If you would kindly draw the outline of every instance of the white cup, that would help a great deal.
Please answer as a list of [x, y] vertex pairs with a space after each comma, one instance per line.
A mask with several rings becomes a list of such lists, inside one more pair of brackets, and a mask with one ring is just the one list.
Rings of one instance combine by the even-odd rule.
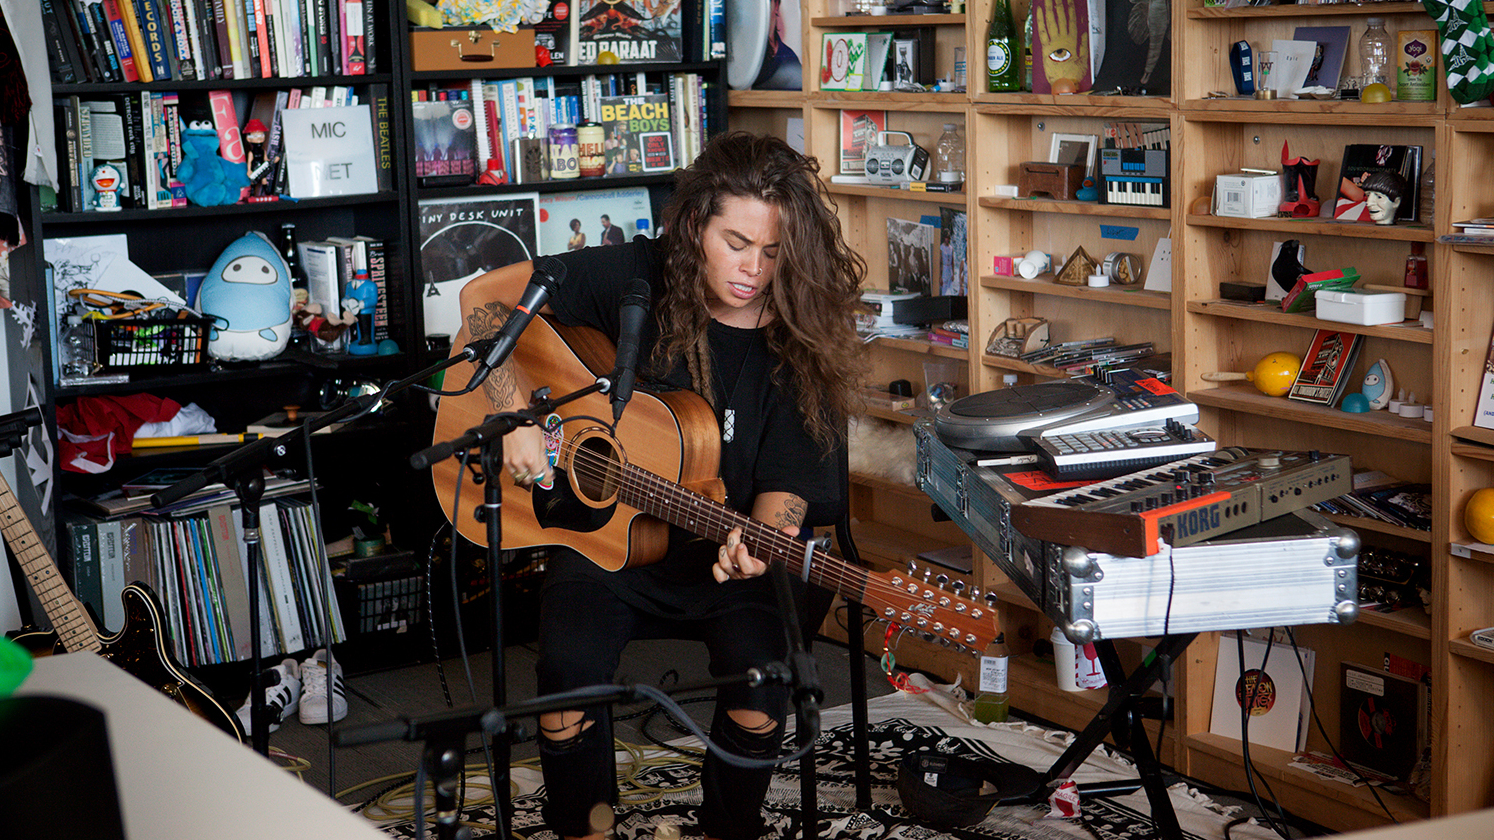
[[1076, 661], [1076, 647], [1067, 637], [1059, 627], [1055, 626], [1050, 637], [1054, 652], [1057, 685], [1061, 690], [1077, 692], [1083, 690], [1078, 685], [1076, 679], [1077, 668]]

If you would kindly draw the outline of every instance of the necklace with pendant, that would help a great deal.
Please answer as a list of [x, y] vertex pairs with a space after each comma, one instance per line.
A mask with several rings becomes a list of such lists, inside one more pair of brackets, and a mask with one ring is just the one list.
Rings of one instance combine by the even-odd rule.
[[[722, 439], [724, 443], [732, 443], [735, 438], [735, 424], [736, 412], [731, 406], [734, 402], [740, 387], [747, 363], [756, 346], [756, 335], [744, 353], [732, 390], [726, 401], [726, 407], [723, 413], [722, 426]], [[753, 330], [760, 328], [764, 306], [759, 311]]]

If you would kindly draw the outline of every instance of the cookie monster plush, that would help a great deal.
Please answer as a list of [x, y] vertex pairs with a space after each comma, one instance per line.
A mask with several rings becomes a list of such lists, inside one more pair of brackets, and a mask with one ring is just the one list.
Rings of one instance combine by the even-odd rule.
[[263, 233], [251, 231], [230, 244], [213, 264], [198, 290], [197, 307], [214, 321], [208, 344], [209, 355], [216, 359], [240, 361], [263, 360], [277, 355], [288, 345], [291, 323], [292, 284], [287, 264]]
[[194, 120], [182, 133], [182, 160], [177, 169], [177, 176], [184, 185], [187, 198], [194, 204], [200, 206], [214, 206], [236, 204], [239, 200], [241, 192], [249, 183], [244, 166], [224, 160], [219, 154], [219, 136], [209, 123]]

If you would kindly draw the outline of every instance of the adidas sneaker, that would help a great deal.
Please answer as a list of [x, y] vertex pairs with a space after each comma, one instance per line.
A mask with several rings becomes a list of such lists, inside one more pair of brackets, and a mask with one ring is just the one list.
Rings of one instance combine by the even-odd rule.
[[[327, 650], [321, 648], [301, 664], [302, 695], [299, 706], [299, 719], [302, 724], [324, 724], [329, 722], [328, 708]], [[341, 665], [334, 660], [330, 694], [331, 700], [331, 721], [341, 720], [347, 715], [348, 709], [343, 671]]]
[[[288, 657], [280, 664], [264, 671], [265, 699], [269, 733], [278, 730], [280, 723], [297, 711], [302, 692], [301, 671], [300, 664]], [[251, 719], [252, 694], [236, 712], [246, 734], [252, 734]]]

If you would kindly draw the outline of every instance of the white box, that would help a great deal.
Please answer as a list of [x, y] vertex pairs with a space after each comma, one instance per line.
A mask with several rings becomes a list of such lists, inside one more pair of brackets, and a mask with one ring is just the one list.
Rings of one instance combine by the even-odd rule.
[[1399, 323], [1404, 320], [1405, 294], [1398, 292], [1381, 292], [1367, 293], [1344, 291], [1323, 290], [1316, 292], [1316, 317], [1320, 319], [1363, 325], [1377, 325]]
[[1275, 216], [1281, 203], [1282, 189], [1279, 174], [1267, 174], [1239, 173], [1217, 176], [1214, 200], [1214, 214], [1218, 216], [1253, 218], [1266, 218]]

